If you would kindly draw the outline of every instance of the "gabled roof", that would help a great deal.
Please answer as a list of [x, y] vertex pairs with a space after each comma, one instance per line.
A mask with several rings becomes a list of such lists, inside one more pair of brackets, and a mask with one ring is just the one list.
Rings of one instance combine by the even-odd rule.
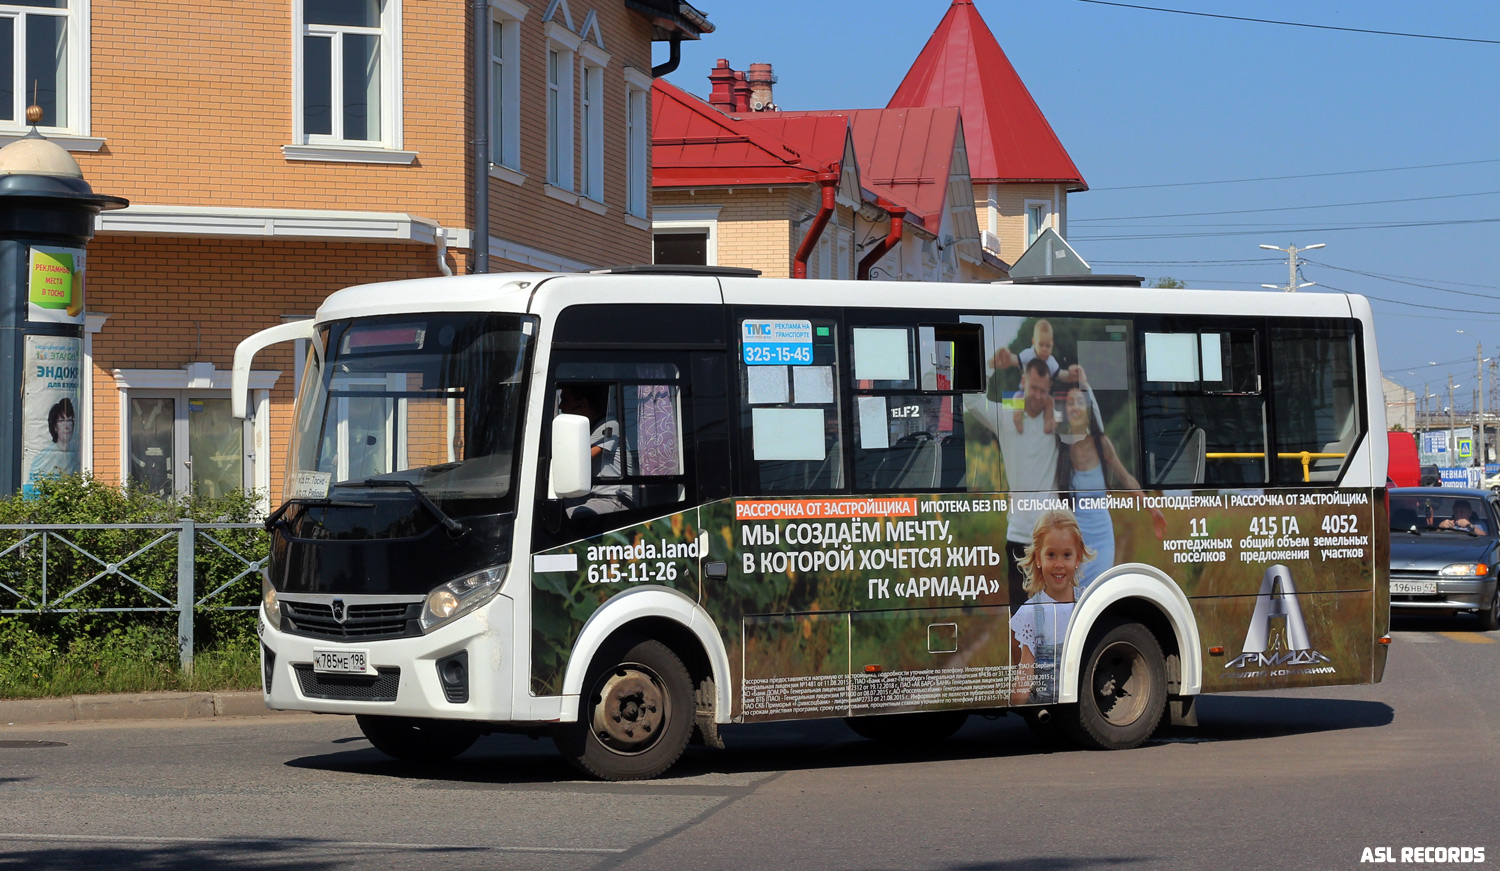
[[888, 108], [952, 106], [961, 109], [972, 177], [975, 182], [1063, 182], [1085, 190], [1087, 185], [971, 0], [952, 0], [951, 6], [888, 103]]
[[[820, 175], [843, 170], [847, 123], [842, 119], [805, 119], [794, 124], [772, 124], [729, 116], [704, 101], [659, 78], [653, 82], [652, 118], [652, 185], [658, 187], [676, 187], [763, 184], [802, 184], [815, 182]], [[779, 135], [784, 133], [798, 137], [796, 146]]]
[[960, 135], [959, 110], [948, 107], [919, 107], [908, 109], [873, 109], [767, 113], [762, 118], [784, 117], [788, 119], [847, 118], [861, 172], [861, 183], [872, 192], [908, 209], [909, 216], [934, 233], [939, 229], [948, 198], [948, 184]]

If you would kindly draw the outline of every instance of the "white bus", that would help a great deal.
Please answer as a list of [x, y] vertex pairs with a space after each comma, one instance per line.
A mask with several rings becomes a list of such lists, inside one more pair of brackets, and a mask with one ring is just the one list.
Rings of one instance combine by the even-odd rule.
[[945, 739], [973, 712], [1013, 711], [1095, 748], [1132, 748], [1168, 719], [1190, 724], [1200, 693], [1379, 682], [1385, 665], [1389, 604], [1383, 407], [1370, 306], [1361, 296], [1124, 288], [770, 280], [735, 271], [634, 268], [595, 274], [490, 274], [349, 287], [327, 298], [312, 321], [272, 327], [241, 342], [233, 364], [238, 414], [255, 352], [277, 341], [308, 342], [292, 428], [283, 502], [268, 518], [273, 550], [260, 618], [265, 702], [273, 708], [355, 715], [375, 748], [407, 760], [448, 759], [491, 731], [546, 732], [580, 769], [604, 779], [652, 778], [673, 765], [691, 739], [719, 747], [722, 724], [842, 716], [863, 736], [895, 742]]

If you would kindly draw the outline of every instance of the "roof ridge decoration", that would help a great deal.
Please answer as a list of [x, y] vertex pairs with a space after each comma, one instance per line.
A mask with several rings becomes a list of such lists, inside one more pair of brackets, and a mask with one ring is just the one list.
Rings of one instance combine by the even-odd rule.
[[[576, 32], [568, 5], [567, 0], [551, 0], [540, 20], [545, 23], [551, 21], [560, 10], [562, 14], [562, 20], [568, 30]], [[593, 17], [592, 9], [589, 16]]]
[[591, 30], [593, 34], [593, 42], [601, 49], [605, 49], [601, 28], [598, 22], [596, 10], [590, 8], [579, 31], [579, 35], [587, 42]]
[[1088, 186], [971, 0], [954, 0], [887, 104], [887, 109], [950, 106], [961, 110], [971, 173], [974, 182], [1062, 182], [1077, 190]]

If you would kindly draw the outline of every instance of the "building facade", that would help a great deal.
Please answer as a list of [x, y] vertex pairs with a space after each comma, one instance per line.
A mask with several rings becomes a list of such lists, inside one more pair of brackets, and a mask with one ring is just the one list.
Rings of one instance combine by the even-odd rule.
[[[0, 100], [0, 145], [26, 134], [25, 106], [42, 107], [38, 131], [69, 150], [96, 191], [129, 198], [130, 208], [102, 215], [88, 252], [82, 464], [97, 477], [165, 490], [215, 493], [244, 486], [279, 500], [288, 418], [300, 367], [297, 348], [271, 348], [256, 361], [249, 421], [229, 417], [229, 369], [236, 342], [258, 329], [309, 316], [328, 293], [351, 284], [473, 271], [572, 270], [646, 261], [650, 254], [649, 131], [653, 41], [694, 38], [713, 29], [700, 12], [677, 0], [489, 0], [487, 20], [475, 22], [473, 3], [418, 3], [413, 0], [304, 0], [207, 4], [185, 0], [51, 0], [47, 3], [0, 1], [0, 31], [10, 30], [15, 58]], [[389, 422], [351, 414], [350, 425], [382, 439]]]
[[[660, 263], [698, 263], [757, 268], [768, 276], [788, 276], [805, 267], [807, 277], [980, 281], [1000, 279], [1047, 228], [1066, 235], [1067, 195], [1087, 185], [970, 0], [954, 0], [884, 109], [782, 111], [773, 97], [776, 78], [769, 64], [757, 63], [740, 72], [721, 59], [709, 74], [710, 92], [706, 101], [664, 81], [656, 82], [652, 183], [656, 194], [654, 257]], [[827, 223], [817, 223], [822, 186], [819, 174], [834, 171], [845, 175]], [[842, 154], [839, 130], [814, 124], [814, 120], [843, 122], [852, 155]], [[804, 262], [798, 253], [810, 238], [813, 250]]]

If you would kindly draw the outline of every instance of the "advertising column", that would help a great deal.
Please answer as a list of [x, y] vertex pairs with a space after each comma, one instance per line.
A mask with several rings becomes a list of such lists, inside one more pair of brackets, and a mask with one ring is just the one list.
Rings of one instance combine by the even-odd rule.
[[39, 482], [52, 475], [75, 474], [82, 470], [81, 436], [91, 421], [83, 400], [83, 346], [85, 311], [85, 247], [93, 234], [95, 217], [102, 210], [126, 207], [124, 199], [94, 193], [66, 149], [34, 133], [0, 149], [0, 498], [34, 492]]

